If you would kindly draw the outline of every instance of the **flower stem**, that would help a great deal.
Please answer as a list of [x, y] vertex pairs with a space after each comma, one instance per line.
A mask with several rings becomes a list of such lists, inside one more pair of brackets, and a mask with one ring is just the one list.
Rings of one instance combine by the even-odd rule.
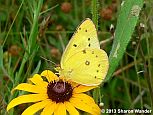
[[[98, 0], [92, 0], [91, 5], [91, 9], [92, 19], [95, 25], [97, 30], [98, 30], [98, 6], [99, 8]], [[96, 103], [98, 103], [99, 95], [100, 90], [101, 89], [97, 88], [95, 89], [94, 89], [93, 93], [93, 97]]]

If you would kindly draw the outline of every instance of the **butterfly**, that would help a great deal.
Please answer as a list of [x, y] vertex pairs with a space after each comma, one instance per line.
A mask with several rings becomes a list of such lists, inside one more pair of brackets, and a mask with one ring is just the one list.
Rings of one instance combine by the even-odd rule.
[[89, 86], [95, 86], [100, 84], [104, 79], [107, 73], [109, 65], [107, 53], [104, 50], [100, 49], [100, 45], [98, 40], [96, 28], [94, 24], [91, 19], [87, 18], [86, 18], [78, 27], [70, 40], [62, 56], [60, 64], [61, 67], [59, 69], [58, 67], [59, 75], [71, 80], [74, 82], [84, 85]]

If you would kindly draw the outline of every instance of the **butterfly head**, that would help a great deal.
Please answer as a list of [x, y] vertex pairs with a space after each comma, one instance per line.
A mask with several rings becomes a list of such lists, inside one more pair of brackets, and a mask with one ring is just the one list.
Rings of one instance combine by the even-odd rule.
[[55, 69], [58, 73], [60, 78], [61, 77], [69, 78], [73, 70], [72, 69], [68, 69], [67, 71], [67, 69], [63, 69], [59, 66], [55, 67]]
[[62, 67], [61, 69], [60, 65], [58, 65], [53, 69], [56, 69], [54, 70], [58, 72], [62, 71]]

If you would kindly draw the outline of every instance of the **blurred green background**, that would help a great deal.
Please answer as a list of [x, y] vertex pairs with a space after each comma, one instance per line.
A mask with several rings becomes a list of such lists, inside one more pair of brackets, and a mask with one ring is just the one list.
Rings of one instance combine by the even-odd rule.
[[[67, 0], [65, 1], [61, 0], [57, 1], [49, 0], [44, 0], [36, 25], [37, 29], [31, 30], [35, 24], [33, 15], [34, 9], [36, 4], [34, 0], [0, 0], [0, 43], [1, 47], [0, 56], [0, 113], [3, 115], [6, 111], [6, 107], [11, 98], [11, 89], [17, 84], [22, 82], [26, 82], [27, 78], [32, 76], [35, 73], [41, 73], [43, 70], [48, 69], [54, 71], [54, 67], [60, 63], [61, 56], [63, 51], [69, 40], [73, 34], [77, 26], [86, 18], [92, 18], [91, 9], [91, 0]], [[100, 88], [100, 94], [97, 102], [101, 107], [106, 109], [110, 108], [119, 109], [117, 108], [126, 109], [152, 109], [153, 107], [153, 35], [153, 9], [152, 11], [153, 1], [151, 0], [146, 0], [141, 11], [140, 16], [130, 42], [124, 55], [118, 67], [114, 73], [112, 79], [105, 83]], [[98, 19], [98, 36], [101, 46], [107, 53], [109, 55], [111, 50], [113, 41], [114, 33], [117, 22], [118, 12], [120, 8], [122, 0], [99, 0], [98, 9], [99, 16]], [[17, 107], [18, 108], [15, 114], [19, 114], [24, 110], [26, 105], [22, 105]], [[31, 41], [29, 46], [29, 36], [33, 36], [35, 41]], [[47, 60], [48, 60], [49, 60], [57, 64], [55, 65]], [[24, 64], [24, 68], [20, 66]], [[47, 59], [45, 61], [42, 57]], [[20, 76], [20, 79], [17, 77]], [[26, 60], [25, 62], [22, 60]]]

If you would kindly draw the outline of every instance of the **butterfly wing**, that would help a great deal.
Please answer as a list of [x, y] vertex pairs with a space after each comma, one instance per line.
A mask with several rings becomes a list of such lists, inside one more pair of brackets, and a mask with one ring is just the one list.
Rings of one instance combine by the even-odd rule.
[[98, 42], [97, 34], [95, 26], [92, 21], [88, 18], [86, 20], [82, 22], [82, 24], [78, 27], [76, 31], [72, 37], [65, 50], [62, 56], [61, 63], [61, 68], [59, 71], [60, 76], [63, 76], [76, 82], [82, 84], [90, 86], [95, 85], [99, 85], [102, 81], [106, 75], [108, 68], [108, 59], [107, 55], [105, 51], [100, 49], [99, 40]]
[[69, 58], [70, 59], [65, 62], [64, 70], [63, 74], [67, 76], [67, 78], [73, 80], [75, 82], [85, 85], [90, 86], [95, 85], [99, 85], [105, 77], [107, 73], [109, 64], [108, 61], [108, 57], [105, 51], [100, 49], [92, 48], [86, 48], [81, 51], [77, 52]]
[[98, 41], [96, 29], [94, 24], [91, 20], [91, 19], [88, 18], [84, 20], [80, 26], [79, 25], [76, 31], [69, 42], [62, 56], [61, 63], [61, 68], [63, 68], [63, 67], [67, 61], [68, 60], [77, 52], [85, 48], [89, 48], [88, 47], [92, 48], [96, 48], [100, 49], [99, 41]]

